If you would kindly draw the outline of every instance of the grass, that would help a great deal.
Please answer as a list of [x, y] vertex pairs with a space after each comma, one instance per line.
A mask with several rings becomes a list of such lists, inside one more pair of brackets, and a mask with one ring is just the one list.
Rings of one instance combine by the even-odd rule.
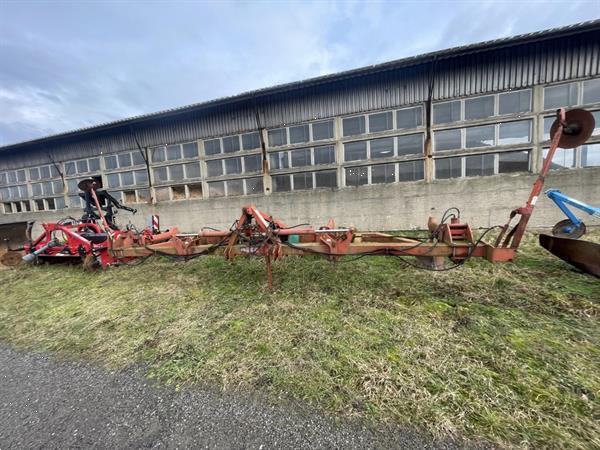
[[273, 397], [300, 401], [334, 414], [425, 429], [439, 437], [453, 436], [480, 439], [503, 446], [582, 448], [600, 447], [598, 420], [600, 416], [600, 282], [589, 275], [581, 274], [539, 247], [535, 236], [529, 235], [516, 263], [500, 265], [474, 259], [456, 271], [434, 273], [405, 268], [394, 258], [364, 258], [353, 262], [334, 264], [315, 258], [288, 258], [274, 263], [275, 292], [266, 290], [264, 264], [258, 260], [240, 260], [233, 263], [212, 256], [181, 264], [155, 258], [141, 265], [88, 274], [77, 267], [49, 266], [0, 271], [3, 293], [0, 303], [0, 339], [21, 348], [51, 351], [68, 357], [85, 358], [116, 368], [139, 363], [147, 364], [149, 377], [177, 385], [200, 383], [231, 389], [257, 390]]

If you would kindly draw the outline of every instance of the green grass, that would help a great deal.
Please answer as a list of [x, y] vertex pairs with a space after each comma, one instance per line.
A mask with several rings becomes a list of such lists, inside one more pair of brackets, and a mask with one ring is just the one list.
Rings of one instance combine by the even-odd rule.
[[600, 325], [600, 283], [595, 278], [578, 272], [540, 248], [531, 234], [516, 262], [502, 265], [474, 259], [456, 271], [433, 273], [407, 268], [394, 258], [364, 258], [353, 262], [333, 264], [313, 257], [285, 259], [274, 263], [275, 292], [266, 290], [264, 264], [259, 260], [237, 260], [234, 264], [213, 256], [184, 263], [155, 258], [137, 267], [121, 267], [89, 275], [77, 267], [49, 266], [0, 271], [3, 293], [0, 302], [0, 339], [21, 348], [51, 351], [69, 357], [90, 359], [115, 368], [140, 363], [147, 364], [149, 376], [174, 385], [199, 384], [264, 392], [272, 398], [300, 401], [334, 414], [425, 429], [438, 437], [452, 436], [481, 439], [504, 446], [583, 448], [600, 447]]

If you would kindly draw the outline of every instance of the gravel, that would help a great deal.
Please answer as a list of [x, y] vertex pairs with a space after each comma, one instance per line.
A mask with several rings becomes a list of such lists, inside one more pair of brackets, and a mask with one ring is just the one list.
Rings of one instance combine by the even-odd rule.
[[178, 390], [157, 386], [145, 377], [141, 368], [120, 372], [110, 372], [82, 362], [61, 361], [48, 354], [19, 352], [0, 343], [0, 449], [49, 448], [248, 448], [257, 449], [280, 448], [460, 448], [461, 444], [451, 441], [433, 441], [431, 437], [408, 430], [395, 428], [373, 429], [356, 422], [338, 420], [289, 406], [275, 406], [248, 394], [219, 392], [199, 388]]

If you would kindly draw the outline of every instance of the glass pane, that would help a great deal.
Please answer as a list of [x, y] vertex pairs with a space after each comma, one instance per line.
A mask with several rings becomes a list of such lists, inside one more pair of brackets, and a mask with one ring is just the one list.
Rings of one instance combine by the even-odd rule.
[[397, 129], [410, 129], [420, 127], [422, 124], [422, 106], [417, 107], [404, 109], [396, 111]]
[[[10, 172], [8, 172], [8, 182], [11, 183], [15, 183], [17, 182], [17, 178], [15, 170]], [[49, 169], [48, 171], [48, 176], [49, 174]], [[48, 169], [47, 166], [46, 169]], [[47, 178], [49, 177], [44, 177]]]
[[472, 176], [488, 176], [494, 174], [494, 164], [495, 154], [483, 154], [481, 155], [474, 155], [465, 157], [465, 173], [467, 177]]
[[35, 200], [35, 208], [37, 211], [41, 211], [45, 210], [45, 206], [43, 198], [38, 200]]
[[79, 190], [78, 185], [78, 181], [80, 180], [74, 179], [71, 179], [67, 180], [67, 189], [69, 193], [78, 193]]
[[499, 173], [525, 172], [529, 170], [529, 151], [520, 151], [522, 152], [517, 152], [499, 153]]
[[131, 154], [129, 153], [122, 153], [124, 154], [119, 154], [118, 157], [119, 167], [123, 168], [124, 167], [130, 167], [132, 164], [131, 158]]
[[289, 175], [281, 175], [272, 177], [272, 184], [274, 192], [286, 192], [291, 190], [291, 183]]
[[237, 196], [242, 195], [244, 194], [243, 189], [243, 180], [229, 180], [226, 182], [227, 188], [227, 195], [230, 196]]
[[303, 173], [299, 173], [293, 174], [294, 190], [311, 189], [313, 188], [312, 176], [312, 172], [307, 172]]
[[333, 138], [333, 121], [328, 121], [324, 122], [313, 123], [312, 125], [313, 141], [315, 141]]
[[435, 124], [448, 123], [457, 121], [461, 120], [461, 105], [460, 101], [451, 101], [453, 102], [448, 102], [436, 104], [433, 105], [433, 121]]
[[600, 134], [600, 111], [593, 111], [592, 114], [595, 120], [595, 127], [592, 133], [592, 136], [599, 136]]
[[205, 154], [208, 155], [213, 155], [221, 153], [220, 139], [215, 139], [213, 140], [208, 140], [204, 142], [204, 146]]
[[456, 129], [454, 130], [449, 130], [437, 131], [434, 133], [435, 143], [435, 151], [449, 150], [453, 149], [457, 149], [461, 148], [461, 129]]
[[269, 146], [281, 146], [287, 144], [287, 136], [285, 128], [276, 129], [268, 131]]
[[393, 119], [392, 112], [381, 112], [383, 113], [369, 114], [369, 132], [371, 133], [389, 130], [393, 128]]
[[521, 121], [502, 123], [500, 124], [499, 135], [499, 145], [512, 145], [516, 144], [527, 143], [531, 141], [530, 128], [530, 120]]
[[568, 107], [577, 104], [578, 94], [578, 83], [572, 83], [555, 86], [548, 86], [544, 88], [544, 109], [557, 109], [561, 107]]
[[150, 199], [150, 190], [148, 189], [139, 189], [135, 192], [137, 192], [137, 201], [140, 202], [148, 202]]
[[81, 199], [79, 196], [70, 196], [69, 195], [68, 200], [69, 207], [74, 208], [81, 208], [82, 204], [82, 200]]
[[600, 78], [584, 81], [583, 86], [583, 104], [596, 103], [600, 102]]
[[302, 167], [311, 165], [311, 153], [310, 149], [300, 149], [296, 150], [290, 151], [291, 155], [292, 167]]
[[543, 120], [543, 133], [542, 140], [549, 140], [550, 138], [550, 130], [552, 125], [556, 118], [553, 116], [549, 117], [545, 117]]
[[[558, 148], [555, 153], [550, 166], [550, 170], [558, 170], [570, 168], [575, 168], [575, 149], [564, 149]], [[544, 149], [543, 158], [546, 159], [548, 155], [549, 149]]]
[[487, 146], [494, 146], [494, 141], [495, 127], [492, 125], [485, 125], [487, 126], [473, 127], [466, 128], [466, 148], [482, 147]]
[[[4, 173], [0, 173], [0, 185], [4, 185], [7, 184], [7, 175], [4, 171]], [[38, 179], [39, 177], [39, 171], [38, 172]], [[37, 170], [39, 169], [31, 169], [33, 170]]]
[[[72, 162], [66, 162], [65, 165], [65, 175], [68, 176], [76, 174], [76, 169], [75, 162], [70, 161]], [[36, 169], [30, 169], [30, 175], [31, 179], [35, 179], [39, 179], [39, 171], [36, 167]], [[33, 173], [32, 175], [32, 170], [36, 170], [36, 177], [34, 178]]]
[[176, 144], [178, 145], [171, 145], [167, 146], [167, 160], [170, 161], [181, 159], [181, 149], [180, 145]]
[[195, 163], [191, 163], [185, 164], [185, 168], [186, 178], [199, 178], [201, 175], [200, 167], [200, 163], [194, 162]]
[[89, 164], [89, 171], [91, 172], [95, 172], [100, 170], [100, 162], [99, 158], [92, 158], [88, 160]]
[[371, 184], [387, 183], [395, 182], [396, 164], [386, 164], [384, 165], [377, 165], [371, 167]]
[[229, 153], [236, 152], [240, 150], [240, 145], [239, 136], [235, 135], [237, 136], [234, 136], [226, 137], [222, 139], [223, 143], [223, 149], [225, 153]]
[[77, 170], [78, 173], [86, 173], [90, 170], [88, 168], [88, 164], [87, 160], [80, 160], [76, 162]]
[[222, 160], [211, 160], [213, 161], [208, 161], [206, 162], [207, 168], [207, 173], [209, 177], [213, 177], [223, 175], [223, 173]]
[[346, 136], [357, 135], [365, 133], [365, 116], [359, 116], [357, 117], [347, 118], [343, 119], [343, 135]]
[[399, 181], [403, 182], [406, 181], [413, 181], [420, 180], [424, 179], [424, 165], [422, 160], [417, 161], [400, 162], [398, 171], [399, 175]]
[[109, 170], [116, 169], [117, 167], [117, 160], [115, 155], [110, 155], [112, 156], [108, 156], [104, 157], [104, 161], [106, 169]]
[[415, 134], [402, 136], [398, 136], [398, 156], [416, 154], [423, 154], [423, 133], [418, 133], [420, 134]]
[[345, 161], [363, 160], [367, 158], [367, 145], [366, 141], [359, 141], [361, 142], [356, 142], [344, 144], [344, 155]]
[[47, 198], [49, 199], [46, 199], [47, 208], [50, 210], [55, 210], [56, 208], [55, 199], [51, 198]]
[[244, 150], [250, 150], [258, 148], [261, 148], [260, 137], [259, 133], [257, 132], [252, 132], [254, 133], [250, 133], [242, 135], [242, 145]]
[[[26, 178], [25, 169], [16, 171], [16, 175], [18, 183], [19, 182], [25, 182]], [[57, 175], [58, 177], [58, 174]]]
[[262, 194], [264, 190], [263, 187], [263, 182], [262, 178], [249, 178], [245, 180], [246, 186], [246, 193], [247, 195], [256, 194]]
[[[27, 198], [28, 196], [27, 187], [26, 185], [22, 185], [18, 187], [19, 193], [19, 197], [22, 198]], [[61, 184], [61, 188], [59, 192], [61, 192], [63, 189], [62, 182]]]
[[212, 182], [208, 183], [209, 191], [209, 196], [212, 197], [223, 197], [225, 194], [225, 189], [223, 180], [218, 182]]
[[64, 197], [58, 197], [54, 199], [56, 209], [63, 209], [67, 206], [66, 205]]
[[32, 184], [32, 190], [33, 196], [38, 196], [42, 195], [42, 187], [41, 183], [34, 183], [36, 184]]
[[288, 152], [276, 152], [270, 154], [270, 169], [278, 169], [289, 168]]
[[334, 146], [326, 146], [322, 147], [318, 147], [314, 148], [314, 155], [315, 165], [326, 164], [330, 164], [335, 162], [335, 150]]
[[[11, 199], [16, 199], [20, 197], [19, 190], [18, 186], [13, 186], [9, 188], [10, 194]], [[45, 194], [52, 194], [51, 185], [51, 183], [44, 183]], [[48, 188], [46, 184], [50, 186]]]
[[228, 159], [225, 159], [225, 173], [228, 174], [238, 174], [242, 173], [242, 167], [241, 158], [232, 158]]
[[[134, 165], [137, 166], [146, 164], [144, 158], [145, 156], [145, 152], [144, 154], [142, 149], [142, 151], [138, 150], [131, 152], [133, 166]], [[91, 167], [90, 165], [90, 170], [94, 170]], [[90, 163], [91, 165], [91, 161], [90, 159]]]
[[316, 187], [337, 187], [337, 174], [335, 170], [325, 171], [315, 172], [315, 181]]
[[581, 163], [582, 167], [593, 167], [600, 166], [600, 144], [591, 144], [587, 145], [583, 145], [581, 148]]
[[290, 144], [309, 142], [309, 125], [301, 125], [299, 126], [290, 127], [289, 131], [290, 133]]
[[372, 159], [394, 157], [394, 143], [393, 138], [384, 138], [372, 140], [370, 142], [370, 156]]
[[121, 186], [130, 186], [134, 184], [134, 179], [133, 172], [123, 172], [120, 174], [121, 178]]
[[64, 190], [64, 185], [61, 179], [60, 181], [56, 181], [52, 182], [52, 189], [54, 194], [62, 193]]
[[469, 99], [465, 99], [465, 120], [480, 119], [490, 117], [494, 115], [494, 108], [495, 96], [484, 96], [486, 97], [481, 97]]
[[[43, 182], [42, 185], [42, 191], [44, 195], [49, 195], [53, 194], [53, 191], [52, 182]], [[16, 190], [17, 193], [18, 191], [16, 187], [13, 188]]]
[[[50, 168], [47, 166], [44, 166], [40, 167], [40, 176], [42, 179], [46, 179], [50, 178]], [[9, 181], [14, 182], [16, 182], [16, 174], [13, 172], [9, 172]]]
[[134, 172], [135, 176], [135, 180], [136, 184], [146, 184], [148, 181], [148, 175], [146, 170], [138, 170]]
[[167, 168], [165, 167], [160, 167], [158, 168], [154, 168], [153, 175], [154, 173], [154, 182], [163, 182], [168, 181]]
[[196, 142], [191, 142], [193, 143], [187, 143], [183, 144], [183, 154], [184, 158], [194, 158], [198, 156], [198, 150]]
[[462, 176], [461, 161], [460, 157], [453, 158], [435, 159], [435, 178], [440, 179], [457, 178]]
[[244, 157], [244, 169], [245, 173], [249, 173], [258, 172], [262, 170], [262, 155], [252, 155]]
[[111, 188], [119, 187], [120, 183], [118, 174], [108, 174], [107, 176], [106, 174], [107, 184], [110, 189]]
[[170, 188], [166, 187], [162, 187], [164, 188], [155, 188], [155, 193], [156, 201], [160, 202], [161, 201], [169, 201], [170, 199]]
[[168, 171], [169, 169], [169, 179], [172, 180], [176, 181], [183, 180], [184, 178], [183, 165], [181, 164], [177, 164], [175, 165], [169, 166]]
[[54, 164], [49, 166], [50, 171], [50, 175], [52, 178], [59, 177], [60, 175], [58, 170], [56, 166]]
[[368, 167], [367, 166], [361, 167], [348, 168], [345, 170], [346, 180], [346, 186], [355, 186], [364, 185], [368, 183]]
[[531, 110], [531, 90], [523, 90], [519, 91], [499, 94], [499, 114], [508, 114], [526, 112]]

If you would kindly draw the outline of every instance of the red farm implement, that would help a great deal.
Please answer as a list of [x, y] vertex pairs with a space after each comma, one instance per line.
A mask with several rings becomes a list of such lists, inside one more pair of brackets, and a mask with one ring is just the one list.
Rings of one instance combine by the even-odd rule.
[[[98, 181], [86, 180], [80, 183], [81, 195], [86, 201], [85, 214], [81, 220], [70, 219], [61, 222], [43, 224], [43, 233], [35, 239], [29, 238], [21, 258], [29, 262], [42, 261], [82, 261], [87, 267], [132, 263], [156, 254], [179, 259], [189, 259], [216, 252], [231, 260], [239, 256], [259, 256], [265, 258], [269, 287], [272, 287], [272, 261], [285, 256], [319, 255], [334, 261], [347, 256], [394, 256], [415, 267], [437, 271], [458, 267], [471, 257], [481, 257], [493, 262], [505, 262], [513, 260], [543, 186], [553, 155], [558, 147], [569, 148], [579, 146], [588, 139], [594, 128], [594, 116], [583, 110], [566, 111], [560, 108], [551, 130], [552, 140], [550, 149], [538, 178], [525, 205], [512, 211], [506, 225], [489, 228], [476, 240], [470, 226], [460, 221], [460, 213], [454, 208], [450, 208], [438, 223], [430, 217], [428, 225], [429, 235], [420, 238], [399, 236], [378, 232], [358, 232], [352, 228], [336, 226], [333, 220], [319, 228], [303, 225], [290, 227], [252, 205], [244, 207], [241, 215], [228, 230], [204, 230], [194, 234], [181, 234], [176, 227], [163, 233], [149, 227], [139, 232], [132, 226], [119, 230], [114, 223], [112, 207], [130, 209], [121, 205], [105, 191], [98, 188]], [[500, 230], [493, 244], [484, 242], [483, 238], [493, 229]], [[15, 256], [4, 259], [15, 261]]]

